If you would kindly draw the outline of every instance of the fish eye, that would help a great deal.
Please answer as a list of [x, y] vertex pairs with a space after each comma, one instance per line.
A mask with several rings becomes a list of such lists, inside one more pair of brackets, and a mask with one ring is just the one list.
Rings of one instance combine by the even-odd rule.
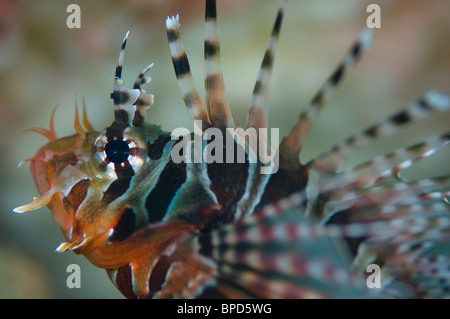
[[92, 154], [92, 158], [95, 166], [99, 172], [107, 177], [118, 177], [121, 172], [118, 171], [123, 170], [132, 170], [135, 174], [146, 161], [147, 157], [147, 145], [143, 137], [134, 128], [126, 128], [121, 135], [107, 136], [105, 129], [96, 139], [93, 145]]
[[114, 163], [116, 164], [120, 164], [124, 162], [128, 159], [130, 153], [130, 149], [127, 143], [123, 140], [114, 140], [110, 142], [109, 142], [105, 145], [105, 149], [106, 157], [109, 161]]

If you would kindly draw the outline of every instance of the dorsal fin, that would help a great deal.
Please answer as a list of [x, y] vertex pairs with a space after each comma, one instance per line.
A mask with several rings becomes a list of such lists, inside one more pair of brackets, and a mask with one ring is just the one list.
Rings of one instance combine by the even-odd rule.
[[189, 63], [184, 46], [180, 38], [179, 30], [180, 26], [179, 19], [179, 15], [166, 18], [166, 27], [170, 51], [178, 83], [184, 102], [194, 121], [199, 120], [203, 121], [203, 124], [210, 124], [208, 117], [198, 92], [195, 87], [190, 69]]
[[235, 127], [230, 108], [225, 96], [225, 89], [220, 62], [220, 44], [217, 32], [217, 23], [216, 0], [206, 0], [205, 17], [205, 30], [204, 51], [205, 73], [205, 84], [206, 104], [208, 115], [212, 125], [219, 128], [224, 129], [228, 127]]
[[302, 146], [309, 130], [311, 123], [314, 118], [324, 107], [329, 96], [342, 81], [347, 72], [351, 69], [365, 51], [367, 50], [371, 43], [373, 33], [373, 29], [366, 29], [361, 32], [357, 41], [343, 60], [319, 90], [305, 110], [301, 113], [298, 121], [288, 134], [283, 140], [280, 146], [280, 156], [298, 160]]
[[272, 32], [259, 72], [253, 91], [247, 121], [246, 127], [263, 128], [267, 128], [267, 124], [269, 108], [269, 84], [271, 77], [275, 51], [276, 46], [278, 41], [281, 24], [287, 0], [282, 0], [280, 6], [275, 23], [273, 27]]

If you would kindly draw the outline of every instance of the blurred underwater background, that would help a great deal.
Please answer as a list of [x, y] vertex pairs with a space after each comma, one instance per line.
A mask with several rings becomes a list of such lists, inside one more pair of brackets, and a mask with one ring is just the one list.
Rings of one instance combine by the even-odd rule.
[[[37, 195], [27, 163], [17, 169], [18, 162], [32, 156], [46, 141], [43, 137], [25, 130], [32, 127], [47, 127], [51, 113], [56, 104], [55, 127], [59, 137], [73, 134], [74, 104], [86, 98], [88, 118], [99, 132], [113, 121], [113, 104], [109, 96], [112, 91], [114, 69], [123, 36], [130, 30], [125, 59], [123, 78], [130, 86], [143, 67], [154, 61], [154, 66], [149, 73], [153, 81], [145, 86], [146, 91], [155, 95], [155, 103], [147, 114], [147, 121], [161, 125], [164, 130], [171, 131], [178, 127], [193, 128], [192, 121], [181, 98], [172, 65], [165, 28], [165, 18], [180, 13], [181, 32], [198, 90], [203, 93], [203, 76], [204, 0], [77, 0], [0, 0], [0, 243], [0, 298], [123, 298], [110, 281], [104, 270], [94, 267], [83, 257], [73, 253], [59, 254], [53, 251], [64, 239], [47, 208], [19, 215], [12, 212], [13, 208], [29, 202]], [[432, 88], [450, 95], [450, 2], [446, 0], [339, 0], [289, 0], [284, 18], [273, 71], [269, 125], [280, 130], [280, 137], [287, 133], [294, 124], [299, 114], [345, 54], [366, 24], [368, 4], [377, 3], [381, 8], [381, 29], [376, 30], [372, 47], [332, 97], [329, 103], [313, 125], [301, 161], [306, 161], [339, 141], [392, 114]], [[228, 98], [236, 124], [243, 127], [252, 91], [279, 4], [278, 0], [226, 0], [217, 3], [222, 65]], [[356, 161], [360, 161], [447, 131], [450, 126], [450, 114], [435, 114], [422, 123], [409, 126], [393, 137], [381, 138], [362, 151]], [[450, 174], [450, 150], [448, 146], [438, 153], [406, 170], [404, 176], [411, 179]], [[81, 9], [81, 29], [69, 29], [66, 24], [67, 5], [77, 3]], [[68, 265], [74, 263], [81, 266], [81, 289], [69, 289], [66, 284]]]

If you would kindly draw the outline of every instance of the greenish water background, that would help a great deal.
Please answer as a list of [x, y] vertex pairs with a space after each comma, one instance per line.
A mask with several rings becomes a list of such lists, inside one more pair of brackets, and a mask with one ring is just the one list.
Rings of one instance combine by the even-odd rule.
[[[91, 265], [82, 257], [72, 253], [58, 254], [53, 251], [63, 239], [47, 208], [21, 215], [11, 213], [13, 208], [28, 202], [37, 194], [26, 164], [17, 169], [19, 161], [30, 157], [45, 141], [43, 137], [23, 131], [32, 127], [47, 127], [52, 108], [59, 103], [55, 119], [56, 130], [59, 136], [73, 134], [74, 100], [86, 97], [89, 118], [98, 131], [109, 125], [113, 117], [113, 106], [108, 94], [112, 91], [113, 72], [122, 38], [127, 30], [131, 30], [125, 60], [124, 79], [130, 86], [142, 68], [150, 62], [156, 63], [150, 73], [153, 79], [146, 89], [155, 95], [155, 104], [148, 112], [148, 121], [160, 124], [168, 132], [177, 127], [192, 128], [192, 123], [179, 94], [169, 53], [165, 30], [165, 17], [180, 13], [181, 31], [199, 92], [203, 92], [203, 1], [193, 0], [75, 1], [82, 9], [82, 29], [67, 29], [66, 24], [66, 6], [74, 1], [29, 0], [15, 1], [0, 0], [0, 147], [1, 151], [0, 179], [0, 298], [123, 298], [112, 285], [104, 271]], [[344, 138], [386, 117], [433, 87], [450, 95], [450, 2], [446, 0], [387, 1], [333, 0], [292, 0], [288, 3], [275, 62], [271, 91], [270, 127], [279, 128], [281, 137], [292, 127], [299, 113], [340, 60], [365, 25], [367, 4], [378, 3], [382, 10], [382, 28], [376, 32], [373, 47], [332, 98], [329, 105], [313, 125], [301, 160], [307, 160]], [[244, 125], [251, 93], [277, 11], [278, 1], [264, 0], [218, 1], [219, 27], [225, 84], [235, 120], [239, 126]], [[450, 116], [439, 114], [420, 124], [409, 127], [394, 137], [381, 139], [360, 151], [354, 163], [449, 130]], [[449, 174], [449, 147], [405, 172], [405, 177], [414, 178]], [[66, 285], [66, 268], [71, 262], [81, 265], [81, 289], [68, 289]]]

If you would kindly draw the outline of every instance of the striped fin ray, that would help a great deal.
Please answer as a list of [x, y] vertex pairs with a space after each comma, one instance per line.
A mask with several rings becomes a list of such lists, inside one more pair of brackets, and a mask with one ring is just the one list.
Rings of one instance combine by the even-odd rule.
[[337, 238], [330, 239], [319, 227], [309, 224], [301, 218], [297, 211], [293, 210], [277, 213], [263, 210], [245, 217], [235, 224], [229, 224], [213, 231], [208, 235], [211, 243], [209, 249], [211, 256], [218, 266], [218, 291], [227, 297], [254, 298], [327, 298], [331, 297], [344, 298], [349, 297], [364, 297], [366, 292], [354, 287], [355, 279], [350, 274], [346, 265], [348, 258], [344, 242], [340, 243]]
[[371, 43], [373, 35], [373, 29], [366, 29], [361, 32], [357, 41], [341, 63], [315, 95], [310, 103], [300, 115], [299, 120], [283, 140], [280, 146], [280, 152], [285, 154], [289, 158], [298, 159], [302, 147], [313, 118], [322, 110], [331, 94], [334, 90], [342, 81], [344, 77], [359, 59], [364, 52], [368, 49]]
[[179, 30], [180, 26], [179, 19], [179, 15], [175, 16], [169, 17], [166, 20], [166, 26], [169, 45], [175, 72], [183, 100], [194, 121], [199, 120], [203, 121], [203, 124], [211, 124], [200, 97], [194, 85], [189, 63], [184, 46], [180, 38]]
[[[257, 150], [269, 150], [273, 159], [278, 149], [272, 149], [268, 141], [264, 138], [264, 134], [258, 134], [267, 127], [267, 121], [269, 110], [269, 84], [271, 76], [276, 47], [287, 0], [282, 0], [280, 5], [270, 38], [254, 88], [246, 125], [248, 130], [255, 129], [258, 135], [258, 140], [259, 146], [248, 143], [244, 140], [238, 143], [248, 146], [249, 156], [256, 154]], [[236, 218], [239, 219], [247, 213], [252, 212], [260, 200], [264, 192], [266, 186], [270, 178], [270, 174], [261, 174], [261, 163], [250, 164], [248, 174], [247, 185], [245, 193], [237, 205]], [[278, 170], [278, 162], [275, 166], [263, 168], [273, 170]]]
[[[352, 238], [369, 237], [370, 240], [378, 241], [382, 240], [385, 241], [389, 239], [392, 243], [411, 243], [415, 241], [412, 239], [429, 240], [443, 239], [449, 236], [439, 237], [439, 233], [449, 233], [450, 229], [450, 220], [448, 214], [448, 208], [442, 205], [430, 208], [429, 211], [419, 212], [414, 211], [404, 212], [391, 219], [378, 219], [374, 221], [354, 222], [346, 224], [331, 224], [326, 226], [327, 231], [330, 235], [337, 234], [346, 237]], [[402, 249], [406, 249], [404, 246]]]
[[426, 203], [427, 202], [422, 203], [408, 204], [396, 203], [392, 205], [386, 205], [381, 207], [375, 206], [368, 206], [361, 209], [357, 208], [353, 209], [349, 209], [339, 213], [340, 215], [345, 214], [345, 220], [349, 223], [362, 223], [386, 220], [390, 220], [404, 218], [409, 218], [442, 215], [448, 214], [449, 208], [448, 204], [444, 203], [441, 198], [440, 202]]
[[354, 135], [323, 153], [310, 162], [308, 165], [314, 165], [320, 168], [329, 171], [336, 171], [342, 163], [355, 151], [372, 140], [381, 136], [392, 135], [401, 127], [412, 124], [414, 122], [426, 119], [432, 112], [448, 112], [450, 109], [450, 97], [435, 91], [429, 91], [422, 97], [394, 115], [383, 121], [366, 129], [362, 132]]
[[138, 98], [140, 93], [139, 89], [129, 89], [125, 88], [124, 83], [122, 79], [122, 74], [124, 59], [126, 45], [129, 33], [128, 30], [123, 40], [120, 52], [119, 51], [118, 63], [115, 69], [113, 91], [111, 94], [111, 100], [112, 98], [114, 103], [115, 109], [115, 122], [126, 124], [129, 124], [130, 120], [134, 118], [136, 107], [134, 104]]
[[433, 192], [426, 194], [422, 194], [419, 196], [413, 198], [409, 198], [402, 202], [400, 203], [403, 204], [408, 205], [412, 205], [424, 203], [435, 203], [444, 201], [448, 204], [450, 204], [446, 199], [447, 196], [450, 196], [450, 189], [449, 191], [439, 192]]
[[287, 0], [282, 0], [280, 6], [267, 48], [259, 72], [253, 91], [247, 121], [246, 127], [262, 128], [266, 128], [268, 119], [269, 109], [269, 84], [271, 77], [275, 51], [278, 40], [283, 16]]
[[[401, 170], [410, 166], [420, 160], [431, 155], [450, 141], [450, 135], [447, 133], [440, 136], [435, 136], [428, 139], [423, 142], [391, 152], [390, 154], [378, 156], [364, 163], [355, 166], [335, 174], [315, 168], [309, 172], [318, 172], [316, 179], [312, 180], [308, 183], [308, 206], [306, 211], [306, 215], [312, 217], [326, 220], [338, 211], [349, 209], [351, 206], [339, 205], [334, 205], [343, 198], [357, 194], [356, 197], [364, 193], [369, 193], [374, 190], [382, 189], [384, 187], [391, 190], [392, 194], [398, 196], [397, 202], [410, 197], [402, 197], [395, 187], [401, 188], [409, 183], [401, 184], [402, 180], [399, 175]], [[316, 208], [325, 204], [325, 210]], [[419, 193], [415, 193], [414, 196], [423, 196]], [[358, 205], [358, 210], [362, 207]], [[389, 204], [385, 202], [384, 205]]]
[[372, 183], [379, 185], [384, 183], [382, 181], [392, 176], [399, 178], [399, 174], [400, 170], [407, 168], [416, 162], [433, 154], [444, 146], [450, 142], [450, 132], [439, 136], [434, 136], [420, 143], [407, 147], [398, 149], [386, 155], [380, 155], [366, 162], [345, 170], [337, 174], [330, 178], [325, 177], [323, 183], [319, 188], [324, 193], [330, 190], [338, 190], [344, 184], [351, 183], [352, 187], [359, 189], [363, 189], [367, 187]]
[[375, 263], [381, 267], [382, 279], [380, 293], [385, 296], [396, 298], [416, 298], [421, 295], [421, 291], [415, 285], [410, 272], [411, 266], [415, 264], [419, 259], [424, 258], [433, 247], [433, 243], [425, 239], [421, 240], [413, 237], [406, 236], [400, 235], [401, 236], [394, 235], [389, 238], [379, 238], [366, 240], [360, 247], [358, 256], [354, 259], [353, 266], [354, 271], [365, 271], [368, 264]]
[[[402, 170], [414, 164], [414, 163], [432, 155], [450, 142], [450, 131], [444, 135], [439, 136], [435, 136], [429, 139], [425, 143], [420, 143], [404, 149], [404, 150], [409, 151], [413, 149], [414, 147], [426, 149], [427, 150], [422, 150], [422, 154], [414, 158], [409, 160], [407, 159], [402, 162], [384, 173], [378, 178], [372, 182], [375, 185], [380, 185], [388, 183], [394, 178], [404, 180], [400, 174]], [[401, 153], [403, 149], [400, 149], [400, 151], [394, 153]]]
[[387, 206], [404, 202], [406, 199], [415, 197], [424, 194], [450, 190], [450, 176], [444, 176], [446, 177], [433, 178], [410, 182], [398, 182], [392, 185], [385, 185], [368, 188], [366, 189], [353, 191], [350, 189], [346, 192], [342, 192], [336, 195], [332, 195], [330, 200], [326, 205], [322, 216], [327, 219], [331, 215], [351, 208], [356, 209], [361, 209], [372, 206]]
[[425, 257], [421, 258], [409, 267], [413, 268], [411, 276], [413, 281], [417, 284], [419, 289], [423, 292], [425, 298], [450, 298], [450, 268], [449, 270], [450, 259], [448, 256], [441, 255], [434, 257]]
[[220, 45], [217, 30], [217, 23], [216, 0], [206, 0], [205, 19], [205, 33], [204, 50], [205, 72], [205, 84], [206, 104], [209, 117], [212, 125], [219, 128], [224, 129], [228, 127], [235, 127], [231, 111], [225, 96], [225, 88], [220, 63]]
[[448, 251], [450, 232], [450, 222], [447, 211], [446, 215], [417, 218], [396, 219], [379, 225], [378, 230], [373, 226], [379, 223], [352, 224], [341, 226], [340, 230], [345, 236], [365, 238], [360, 246], [352, 266], [354, 272], [365, 270], [368, 264], [375, 262], [382, 267], [382, 272], [384, 278], [381, 291], [385, 294], [394, 297], [398, 296], [404, 298], [409, 296], [410, 298], [437, 297], [449, 294], [448, 287], [449, 270], [448, 265], [448, 256], [442, 254]]

